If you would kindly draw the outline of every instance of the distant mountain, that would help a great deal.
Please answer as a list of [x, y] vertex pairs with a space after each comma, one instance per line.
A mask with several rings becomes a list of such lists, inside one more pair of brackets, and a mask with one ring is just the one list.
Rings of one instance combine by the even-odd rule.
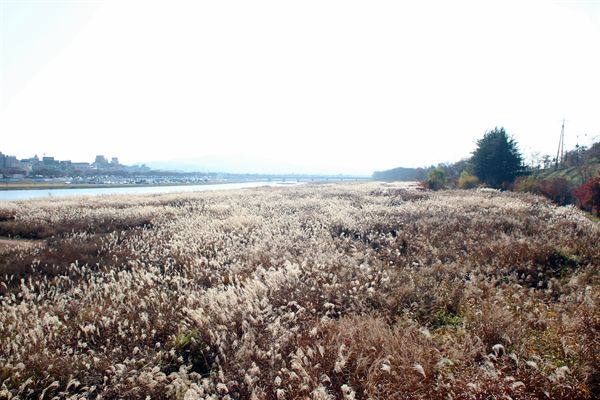
[[411, 168], [399, 167], [391, 169], [382, 171], [377, 171], [373, 173], [372, 177], [374, 180], [387, 181], [419, 181], [425, 179], [426, 174], [429, 169], [421, 168]]
[[206, 156], [199, 158], [193, 158], [146, 162], [145, 164], [152, 169], [171, 171], [190, 172], [211, 172], [261, 174], [302, 174], [325, 175], [338, 175], [341, 171], [331, 167], [316, 165], [301, 165], [276, 161], [261, 157], [241, 156]]

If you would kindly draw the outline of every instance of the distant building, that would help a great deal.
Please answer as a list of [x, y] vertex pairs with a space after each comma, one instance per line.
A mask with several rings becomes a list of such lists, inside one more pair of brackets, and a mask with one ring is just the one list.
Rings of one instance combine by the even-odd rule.
[[27, 175], [32, 172], [33, 168], [33, 164], [28, 161], [25, 161], [21, 160], [21, 167], [20, 167], [26, 174]]
[[17, 180], [22, 179], [27, 175], [27, 171], [18, 159], [14, 156], [6, 155], [0, 152], [0, 178], [7, 180]]
[[81, 162], [74, 162], [72, 163], [71, 164], [71, 168], [74, 170], [87, 170], [92, 168], [92, 167], [89, 163]]
[[58, 160], [51, 156], [44, 156], [40, 159], [37, 155], [33, 157], [20, 160], [13, 156], [6, 155], [0, 152], [0, 179], [7, 180], [22, 180], [28, 175], [44, 177], [76, 177], [82, 180], [81, 176], [86, 176], [113, 173], [132, 173], [147, 172], [151, 169], [144, 165], [130, 166], [120, 165], [118, 157], [111, 157], [110, 161], [103, 155], [96, 155], [94, 163], [78, 162], [73, 162], [70, 160]]
[[97, 155], [95, 159], [94, 164], [95, 164], [99, 166], [103, 166], [108, 165], [108, 160], [102, 155]]
[[29, 158], [20, 160], [21, 167], [26, 173], [28, 175], [34, 171], [32, 170], [39, 168], [41, 162], [38, 156], [36, 155], [33, 157]]
[[55, 167], [59, 166], [59, 161], [54, 159], [54, 157], [46, 156], [45, 155], [42, 159], [42, 164], [47, 167]]
[[144, 164], [140, 165], [136, 165], [128, 166], [124, 167], [124, 170], [131, 173], [145, 173], [151, 171], [151, 168], [148, 167]]
[[92, 164], [94, 168], [98, 169], [102, 169], [106, 168], [110, 165], [106, 157], [102, 155], [97, 155], [93, 164]]
[[18, 159], [14, 156], [5, 155], [0, 152], [0, 168], [4, 169], [13, 168], [18, 168], [20, 167], [20, 163]]
[[60, 169], [64, 171], [70, 171], [72, 166], [72, 164], [71, 160], [61, 160], [60, 162], [59, 160]]

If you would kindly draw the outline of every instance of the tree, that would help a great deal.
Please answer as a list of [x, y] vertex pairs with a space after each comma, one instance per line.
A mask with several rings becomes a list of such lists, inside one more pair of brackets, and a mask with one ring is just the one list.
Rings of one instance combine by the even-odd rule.
[[552, 167], [553, 160], [551, 156], [547, 154], [542, 157], [542, 161], [543, 169], [548, 169]]
[[437, 167], [438, 168], [431, 169], [428, 173], [426, 181], [426, 184], [429, 189], [434, 190], [444, 189], [447, 185], [447, 178], [446, 173], [443, 168]]
[[462, 171], [458, 180], [458, 187], [461, 189], [470, 189], [475, 188], [480, 184], [479, 179], [475, 176], [471, 175], [465, 170], [466, 171]]
[[533, 176], [529, 175], [530, 176], [521, 176], [516, 179], [514, 185], [513, 190], [517, 192], [530, 193], [537, 194], [541, 194], [540, 188], [541, 182]]
[[523, 168], [522, 164], [523, 158], [518, 149], [516, 141], [506, 133], [505, 128], [495, 128], [485, 133], [482, 139], [477, 141], [477, 149], [473, 152], [472, 161], [474, 173], [483, 182], [493, 187], [502, 187], [513, 181], [514, 179]]
[[440, 163], [437, 167], [442, 169], [445, 171], [447, 180], [450, 186], [454, 186], [458, 184], [459, 179], [462, 172], [466, 170], [467, 172], [472, 173], [472, 169], [469, 159], [462, 159], [457, 162], [453, 163]]
[[584, 163], [590, 164], [593, 163], [599, 163], [600, 161], [600, 142], [596, 142], [592, 144], [590, 148], [585, 151], [583, 155], [583, 159]]

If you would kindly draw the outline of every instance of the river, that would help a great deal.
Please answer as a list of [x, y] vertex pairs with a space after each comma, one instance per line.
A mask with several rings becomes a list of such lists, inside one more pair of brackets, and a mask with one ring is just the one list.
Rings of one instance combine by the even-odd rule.
[[23, 190], [6, 190], [0, 191], [0, 201], [10, 201], [57, 197], [70, 196], [87, 196], [104, 195], [127, 194], [152, 194], [182, 192], [191, 192], [217, 190], [240, 189], [264, 186], [280, 187], [301, 184], [296, 182], [244, 182], [240, 183], [207, 184], [197, 185], [157, 186], [108, 187], [104, 188], [43, 189]]

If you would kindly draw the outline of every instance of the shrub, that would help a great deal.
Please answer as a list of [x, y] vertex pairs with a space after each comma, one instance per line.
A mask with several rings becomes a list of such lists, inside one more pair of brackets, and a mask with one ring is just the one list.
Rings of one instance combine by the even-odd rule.
[[435, 327], [448, 326], [458, 326], [462, 324], [463, 320], [461, 315], [450, 312], [445, 309], [440, 309], [435, 313], [434, 320], [432, 325]]
[[540, 181], [535, 178], [536, 177], [530, 176], [522, 176], [524, 177], [519, 177], [515, 180], [514, 187], [514, 191], [518, 192], [527, 193], [540, 194]]
[[460, 176], [458, 180], [458, 187], [461, 189], [470, 189], [478, 187], [480, 183], [479, 179], [475, 176], [471, 175], [466, 171], [463, 171]]
[[554, 178], [556, 179], [543, 180], [540, 184], [540, 191], [542, 195], [543, 195], [555, 203], [559, 205], [565, 205], [573, 203], [573, 195], [569, 184], [566, 179], [560, 178]]
[[427, 187], [432, 190], [438, 190], [443, 189], [447, 187], [447, 178], [446, 173], [443, 169], [438, 167], [430, 170], [427, 176], [426, 183]]
[[600, 215], [600, 175], [598, 175], [574, 190], [573, 193], [577, 200], [578, 205], [583, 209], [591, 212], [596, 215]]

